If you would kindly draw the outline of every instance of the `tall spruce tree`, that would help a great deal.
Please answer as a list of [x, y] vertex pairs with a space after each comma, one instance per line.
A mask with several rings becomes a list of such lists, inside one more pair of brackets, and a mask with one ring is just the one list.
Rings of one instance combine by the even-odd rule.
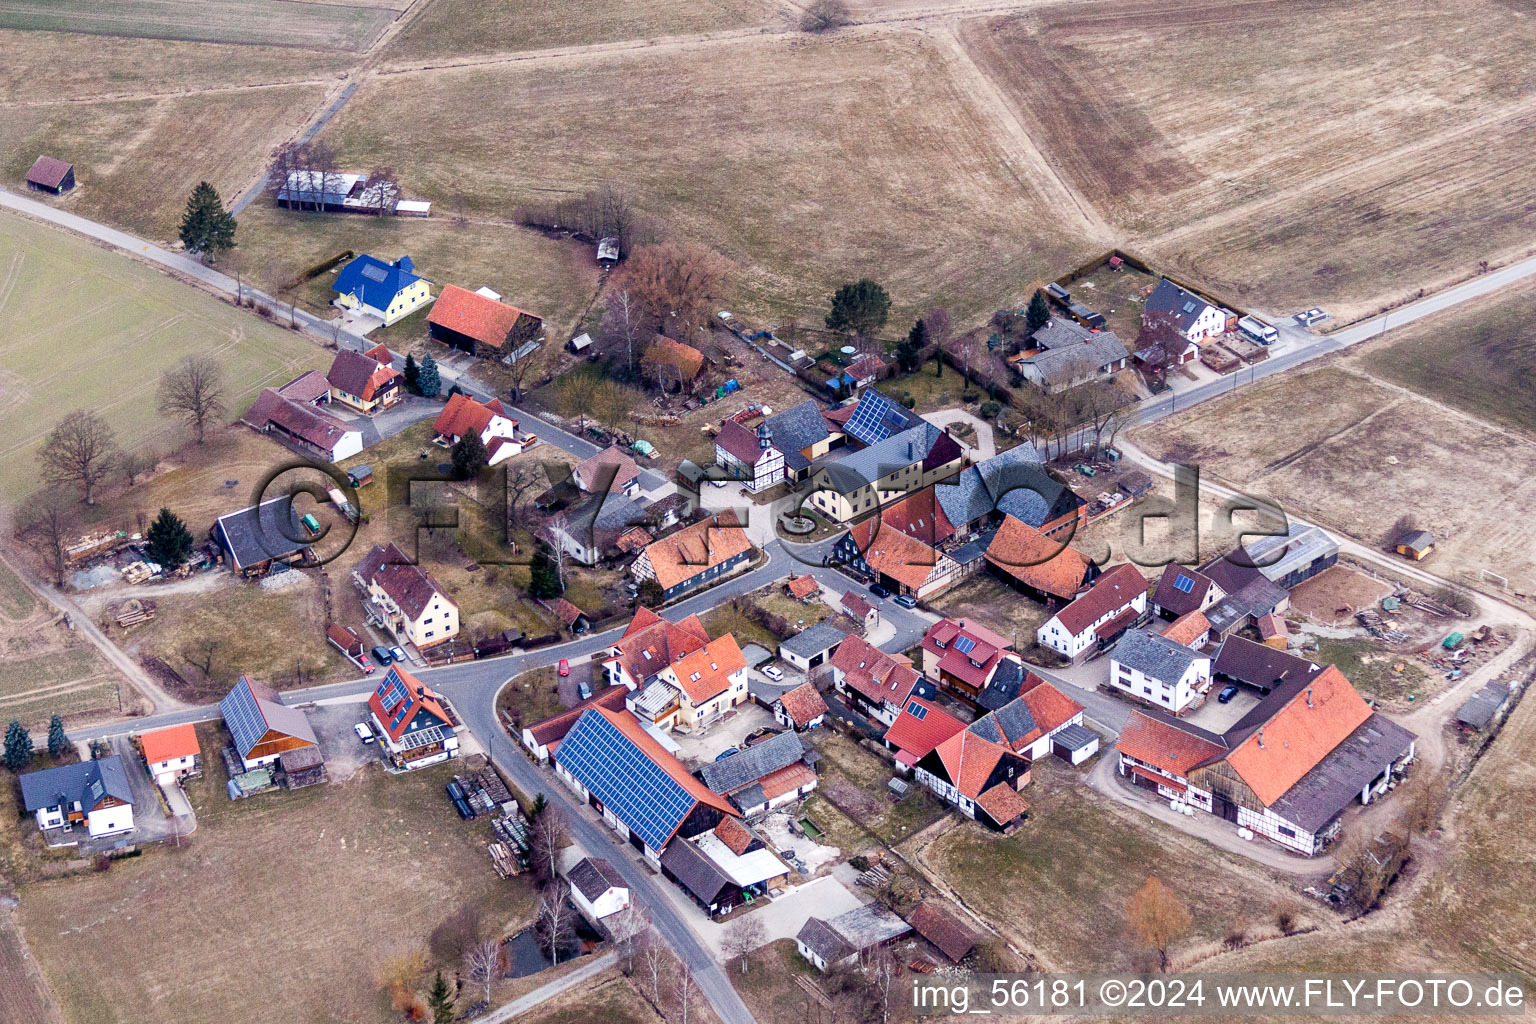
[[404, 367], [403, 374], [406, 388], [413, 393], [419, 391], [419, 367], [413, 355], [408, 353]]
[[30, 764], [33, 754], [33, 742], [28, 732], [19, 721], [13, 719], [7, 727], [4, 743], [4, 759], [6, 766], [14, 772], [19, 772]]
[[58, 759], [67, 751], [69, 744], [63, 719], [59, 714], [55, 713], [51, 716], [48, 733], [47, 744], [49, 753], [52, 758]]
[[168, 572], [180, 567], [189, 558], [193, 543], [193, 537], [183, 521], [167, 508], [162, 507], [157, 517], [147, 530], [146, 539], [146, 553], [150, 560], [159, 564]]
[[455, 477], [459, 479], [469, 479], [477, 475], [487, 465], [487, 449], [479, 434], [472, 429], [451, 448], [451, 463]]
[[433, 1024], [452, 1024], [455, 1019], [454, 999], [448, 983], [443, 976], [441, 970], [438, 969], [428, 995], [428, 1004]]
[[436, 362], [432, 355], [428, 353], [423, 359], [419, 366], [417, 380], [417, 387], [421, 395], [431, 398], [437, 396], [441, 389], [441, 381]]
[[921, 356], [921, 350], [927, 345], [927, 333], [925, 321], [920, 319], [915, 322], [906, 339], [898, 343], [896, 351], [897, 361], [904, 372], [912, 372], [918, 368]]
[[187, 252], [204, 255], [211, 263], [222, 252], [233, 248], [237, 221], [225, 210], [219, 192], [209, 183], [203, 180], [194, 189], [188, 201], [180, 227], [180, 238]]
[[540, 543], [531, 558], [529, 592], [535, 599], [545, 599], [557, 597], [563, 592], [558, 566], [550, 549], [546, 544]]
[[870, 336], [885, 324], [890, 306], [890, 298], [883, 287], [869, 279], [863, 279], [855, 283], [845, 284], [832, 296], [830, 312], [825, 319], [826, 326], [833, 331], [866, 337]]
[[1026, 310], [1026, 325], [1028, 330], [1031, 334], [1050, 323], [1050, 308], [1045, 293], [1041, 290], [1037, 289], [1031, 299]]

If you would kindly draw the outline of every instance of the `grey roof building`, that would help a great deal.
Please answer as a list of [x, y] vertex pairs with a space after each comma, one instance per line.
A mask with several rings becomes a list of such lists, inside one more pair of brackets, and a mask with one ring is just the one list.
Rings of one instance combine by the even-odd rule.
[[960, 458], [962, 452], [957, 443], [943, 430], [922, 420], [918, 425], [888, 437], [823, 468], [835, 489], [844, 494], [852, 493], [904, 467], [929, 460], [932, 455], [938, 465]]
[[805, 745], [799, 734], [792, 731], [786, 731], [752, 745], [731, 756], [704, 766], [699, 772], [700, 778], [715, 793], [729, 795], [750, 786], [767, 775], [800, 761], [812, 766], [819, 761], [819, 753]]
[[1111, 373], [1124, 367], [1131, 355], [1117, 335], [1109, 331], [1096, 331], [1075, 322], [1054, 317], [1050, 323], [1036, 331], [1032, 337], [1034, 344], [1045, 350], [1018, 360], [1017, 365], [1022, 376], [1048, 391], [1072, 387], [1106, 373]]
[[25, 809], [29, 812], [56, 807], [73, 808], [76, 804], [87, 811], [108, 796], [131, 805], [134, 801], [121, 756], [113, 755], [101, 759], [47, 768], [21, 775], [19, 779]]
[[597, 899], [611, 888], [628, 889], [628, 884], [614, 866], [606, 859], [589, 857], [583, 859], [568, 871], [568, 880], [589, 902]]
[[1339, 549], [1337, 542], [1322, 529], [1312, 524], [1291, 520], [1285, 535], [1262, 537], [1243, 546], [1243, 550], [1251, 562], [1266, 578], [1280, 586], [1289, 588], [1319, 573], [1336, 562]]
[[807, 628], [780, 644], [780, 654], [787, 660], [801, 668], [810, 668], [824, 661], [847, 636], [847, 632], [839, 628], [830, 621], [823, 621]]
[[1171, 683], [1182, 679], [1192, 664], [1204, 656], [1189, 648], [1143, 629], [1126, 630], [1113, 649], [1112, 657], [1115, 662], [1138, 671], [1152, 679]]
[[220, 517], [211, 531], [213, 538], [228, 554], [237, 572], [262, 571], [273, 561], [287, 561], [301, 559], [311, 549], [306, 540], [308, 534], [301, 523], [290, 496], [283, 495]]
[[935, 485], [935, 496], [945, 517], [957, 531], [994, 515], [1010, 515], [1037, 529], [1080, 508], [1085, 503], [1073, 491], [1047, 474], [1042, 466], [1044, 459], [1031, 443], [1024, 442]]
[[1485, 729], [1508, 700], [1511, 692], [1507, 685], [1496, 681], [1491, 681], [1465, 701], [1458, 710], [1456, 720], [1459, 724], [1475, 729]]
[[808, 400], [766, 418], [763, 423], [768, 427], [774, 445], [783, 453], [786, 467], [791, 470], [803, 470], [809, 466], [809, 461], [801, 451], [826, 440], [831, 436], [826, 422], [815, 402]]
[[1271, 811], [1313, 833], [1318, 832], [1382, 773], [1383, 767], [1399, 761], [1414, 746], [1416, 735], [1378, 713], [1374, 713], [1341, 743], [1332, 750], [1297, 782], [1270, 805]]

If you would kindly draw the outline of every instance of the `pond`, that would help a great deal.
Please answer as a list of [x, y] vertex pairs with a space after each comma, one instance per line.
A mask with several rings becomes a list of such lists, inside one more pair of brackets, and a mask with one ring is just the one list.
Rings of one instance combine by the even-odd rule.
[[[548, 950], [540, 939], [535, 928], [529, 927], [504, 942], [508, 964], [507, 978], [522, 978], [542, 971], [554, 965], [547, 955]], [[578, 914], [575, 935], [567, 947], [560, 952], [560, 963], [591, 953], [601, 940], [601, 936]]]

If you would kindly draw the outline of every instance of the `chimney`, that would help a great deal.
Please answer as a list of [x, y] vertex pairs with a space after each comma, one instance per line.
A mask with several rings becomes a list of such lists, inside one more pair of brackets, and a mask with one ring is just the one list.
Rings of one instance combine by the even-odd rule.
[[1257, 745], [1260, 749], [1264, 749], [1263, 734], [1263, 728], [1261, 727], [1257, 734]]
[[1314, 707], [1312, 695], [1312, 687], [1309, 686], [1306, 691], [1306, 705], [1310, 708]]

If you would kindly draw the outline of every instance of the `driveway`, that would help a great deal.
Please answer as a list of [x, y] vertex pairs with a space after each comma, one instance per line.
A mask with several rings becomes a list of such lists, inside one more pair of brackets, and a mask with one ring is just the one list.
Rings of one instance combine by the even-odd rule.
[[680, 746], [679, 758], [685, 762], [712, 762], [724, 751], [733, 747], [740, 747], [746, 736], [762, 728], [774, 726], [775, 720], [767, 710], [752, 702], [745, 702], [736, 707], [731, 717], [719, 721], [709, 727], [701, 734], [672, 733], [672, 737]]
[[308, 720], [315, 733], [325, 763], [328, 776], [333, 783], [351, 778], [364, 765], [380, 761], [381, 757], [377, 743], [363, 744], [354, 731], [355, 724], [370, 720], [371, 716], [363, 698], [353, 702], [330, 704], [306, 710]]
[[150, 842], [169, 838], [177, 831], [161, 802], [159, 789], [151, 778], [143, 761], [127, 736], [119, 736], [112, 740], [112, 751], [121, 757], [132, 795], [134, 830], [128, 837], [132, 842]]
[[[811, 916], [816, 916], [825, 920], [861, 906], [864, 902], [833, 875], [825, 875], [790, 889], [761, 909], [752, 912], [764, 928], [763, 944], [786, 938], [793, 939]], [[721, 930], [729, 930], [729, 922]]]
[[395, 435], [424, 420], [434, 418], [440, 413], [443, 407], [442, 403], [417, 396], [411, 395], [389, 408], [371, 416], [348, 411], [340, 405], [332, 405], [328, 410], [362, 433], [365, 449]]
[[956, 408], [925, 414], [923, 418], [937, 426], [943, 427], [956, 423], [964, 423], [974, 428], [976, 435], [975, 451], [981, 460], [992, 458], [996, 453], [995, 437], [993, 427], [980, 417], [966, 410]]

